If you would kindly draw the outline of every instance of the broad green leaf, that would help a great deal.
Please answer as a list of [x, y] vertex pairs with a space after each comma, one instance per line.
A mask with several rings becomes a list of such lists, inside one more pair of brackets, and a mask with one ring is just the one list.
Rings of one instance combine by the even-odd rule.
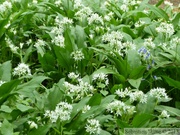
[[178, 27], [179, 23], [180, 25], [180, 13], [176, 14], [172, 21], [172, 25], [173, 24], [175, 28]]
[[62, 101], [62, 99], [64, 95], [64, 94], [59, 87], [55, 84], [53, 87], [54, 88], [49, 89], [49, 95], [48, 95], [46, 108], [51, 109], [49, 110], [54, 110], [57, 104], [61, 101]]
[[16, 89], [17, 86], [20, 82], [20, 80], [14, 80], [3, 84], [2, 86], [1, 84], [0, 91], [0, 105], [10, 96], [12, 95], [10, 94], [11, 92], [12, 91], [15, 89]]
[[39, 57], [38, 57], [42, 67], [43, 68], [45, 72], [51, 71], [55, 71], [56, 69], [55, 70], [56, 61], [54, 57], [53, 57], [51, 53], [47, 52], [49, 53], [45, 53], [43, 56], [39, 55]]
[[3, 135], [13, 135], [13, 125], [10, 123], [5, 119], [4, 120], [1, 126], [0, 130], [2, 134]]
[[9, 106], [5, 105], [2, 105], [0, 109], [0, 111], [6, 112], [7, 113], [11, 113], [12, 111], [12, 110]]
[[92, 106], [100, 105], [102, 97], [101, 94], [97, 93], [95, 95], [91, 97], [88, 103], [91, 107]]
[[133, 69], [138, 67], [141, 66], [141, 60], [140, 56], [136, 50], [128, 50], [127, 55], [127, 60], [130, 66], [131, 70], [133, 70]]
[[73, 61], [71, 57], [71, 52], [69, 52], [70, 50], [62, 48], [58, 46], [54, 45], [53, 47], [55, 54], [57, 58], [58, 63], [61, 67], [66, 68], [67, 71], [69, 71], [71, 67], [71, 66], [73, 63]]
[[44, 76], [34, 76], [31, 80], [18, 86], [16, 92], [28, 97], [34, 99], [35, 98], [33, 92], [36, 88], [41, 86], [41, 83], [46, 79], [50, 79], [48, 77]]
[[149, 10], [152, 11], [157, 17], [162, 18], [167, 21], [169, 21], [169, 18], [166, 12], [160, 8], [147, 4], [147, 6], [146, 4], [147, 8], [151, 9]]
[[39, 129], [34, 129], [31, 131], [29, 131], [31, 132], [27, 134], [30, 135], [46, 135], [47, 133], [50, 129], [50, 125], [44, 125], [39, 127], [37, 128]]
[[175, 88], [180, 89], [180, 81], [177, 81], [166, 76], [162, 76], [165, 81], [170, 85], [168, 86], [171, 86]]
[[132, 79], [137, 79], [141, 77], [143, 77], [144, 72], [146, 71], [146, 67], [145, 66], [141, 66], [139, 67], [138, 67], [134, 69], [130, 72], [129, 78]]
[[157, 110], [161, 111], [165, 110], [169, 112], [167, 113], [170, 113], [172, 115], [179, 116], [180, 118], [180, 110], [176, 108], [171, 107], [169, 106], [159, 105], [154, 108]]
[[10, 81], [11, 79], [11, 74], [12, 66], [11, 61], [6, 61], [8, 62], [4, 62], [4, 63], [0, 65], [0, 79], [4, 81]]
[[76, 41], [78, 48], [84, 48], [85, 46], [86, 33], [85, 33], [83, 28], [81, 26], [77, 25], [76, 24], [74, 35], [75, 33]]
[[142, 114], [137, 114], [134, 118], [132, 122], [133, 127], [142, 127], [148, 123], [154, 116], [152, 114], [140, 113]]
[[130, 124], [126, 122], [119, 119], [116, 120], [117, 122], [118, 127], [123, 129], [125, 128], [132, 127], [129, 125]]
[[151, 23], [150, 25], [145, 27], [144, 30], [144, 31], [154, 37], [156, 37], [157, 33], [156, 35], [156, 29], [155, 31], [156, 25], [157, 24]]
[[16, 104], [16, 108], [20, 110], [21, 112], [25, 112], [29, 110], [33, 110], [34, 109], [30, 106], [25, 105], [17, 103]]
[[133, 29], [128, 28], [130, 27], [125, 26], [123, 28], [122, 26], [122, 31], [128, 34], [133, 38], [137, 38], [137, 35], [131, 30]]
[[141, 83], [142, 79], [143, 78], [140, 78], [136, 79], [128, 79], [128, 82], [134, 87], [138, 89]]
[[33, 51], [33, 46], [32, 45], [30, 46], [29, 47], [25, 52], [25, 54], [23, 58], [23, 62], [26, 63], [28, 61], [29, 57], [33, 52], [34, 50]]
[[101, 130], [100, 135], [111, 135], [111, 133], [110, 133], [105, 130]]
[[156, 105], [156, 103], [155, 99], [149, 96], [148, 95], [147, 102], [148, 103], [139, 103], [137, 106], [137, 113], [143, 113], [152, 114]]

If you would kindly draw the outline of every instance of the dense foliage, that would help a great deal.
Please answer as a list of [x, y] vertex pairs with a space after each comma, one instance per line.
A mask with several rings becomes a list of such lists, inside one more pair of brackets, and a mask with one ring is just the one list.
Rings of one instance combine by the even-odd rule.
[[98, 134], [103, 135], [119, 135], [123, 134], [125, 128], [180, 128], [180, 103], [179, 99], [180, 93], [180, 13], [171, 3], [165, 1], [164, 10], [158, 7], [164, 2], [161, 0], [155, 5], [148, 4], [148, 0], [141, 1], [135, 0], [40, 0], [15, 0], [5, 1], [1, 0], [0, 3], [0, 104], [0, 134], [5, 135], [78, 135]]

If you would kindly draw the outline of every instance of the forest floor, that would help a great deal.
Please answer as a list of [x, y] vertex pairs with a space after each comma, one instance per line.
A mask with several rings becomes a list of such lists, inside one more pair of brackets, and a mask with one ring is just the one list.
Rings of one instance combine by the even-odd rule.
[[[178, 6], [180, 4], [180, 0], [167, 0], [172, 3], [173, 3], [174, 6]], [[160, 0], [150, 0], [150, 3], [154, 4], [158, 2]]]

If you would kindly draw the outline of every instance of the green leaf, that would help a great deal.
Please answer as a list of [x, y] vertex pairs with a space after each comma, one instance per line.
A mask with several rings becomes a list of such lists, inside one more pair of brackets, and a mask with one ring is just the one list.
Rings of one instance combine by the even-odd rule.
[[54, 57], [53, 57], [51, 53], [47, 52], [49, 53], [45, 53], [42, 57], [40, 54], [38, 58], [41, 64], [41, 65], [45, 72], [51, 71], [55, 71], [56, 69], [55, 70], [56, 61]]
[[62, 99], [64, 95], [64, 94], [61, 90], [57, 85], [56, 83], [53, 87], [53, 89], [52, 87], [49, 91], [49, 94], [47, 99], [47, 103], [46, 107], [51, 110], [54, 110], [57, 105], [61, 100], [62, 102]]
[[133, 38], [137, 38], [137, 35], [131, 30], [133, 29], [128, 28], [130, 27], [125, 26], [123, 28], [122, 26], [122, 31], [128, 34]]
[[167, 113], [170, 113], [172, 115], [179, 116], [180, 118], [180, 110], [176, 108], [171, 107], [162, 105], [159, 105], [155, 107], [155, 109], [161, 111], [165, 110], [169, 112]]
[[179, 23], [180, 25], [180, 13], [177, 13], [179, 14], [175, 14], [177, 15], [173, 18], [172, 23], [173, 24], [175, 28], [178, 27]]
[[13, 135], [13, 125], [10, 123], [5, 119], [4, 120], [0, 129], [0, 130], [2, 134], [3, 135]]
[[2, 105], [0, 109], [0, 111], [6, 112], [7, 113], [11, 113], [12, 111], [12, 110], [9, 106], [3, 105]]
[[137, 79], [141, 77], [143, 77], [144, 72], [146, 71], [146, 67], [145, 66], [141, 66], [139, 67], [138, 67], [134, 69], [130, 72], [129, 78], [132, 79]]
[[143, 113], [152, 114], [156, 105], [156, 100], [153, 98], [149, 96], [148, 95], [147, 102], [148, 103], [139, 103], [137, 106], [137, 113]]
[[135, 79], [128, 79], [128, 82], [134, 87], [138, 89], [141, 83], [142, 80], [142, 76], [141, 78]]
[[33, 110], [34, 109], [30, 106], [25, 105], [17, 103], [16, 104], [17, 110], [18, 108], [21, 112], [25, 112], [29, 110]]
[[132, 71], [133, 69], [138, 67], [141, 66], [141, 60], [140, 56], [136, 50], [128, 50], [127, 55], [127, 60], [131, 68]]
[[151, 114], [141, 113], [143, 114], [137, 114], [134, 118], [132, 122], [133, 127], [142, 127], [150, 121], [154, 116]]
[[1, 84], [0, 91], [0, 105], [10, 96], [11, 90], [12, 92], [15, 88], [16, 89], [17, 86], [20, 82], [20, 80], [14, 80], [3, 84], [2, 86]]
[[144, 30], [144, 31], [154, 37], [156, 37], [157, 33], [156, 35], [156, 29], [155, 31], [156, 26], [157, 25], [153, 23], [151, 24], [150, 25], [145, 27]]
[[153, 12], [157, 17], [165, 19], [167, 21], [169, 21], [169, 17], [165, 11], [160, 8], [147, 4], [148, 5], [146, 5], [148, 9], [149, 7], [149, 10]]
[[91, 97], [88, 103], [91, 107], [92, 106], [100, 105], [102, 96], [100, 95], [102, 94], [96, 93], [95, 95]]
[[35, 129], [31, 131], [28, 135], [46, 135], [47, 133], [50, 129], [50, 125], [46, 125], [38, 127], [38, 129]]
[[4, 63], [0, 65], [0, 79], [4, 81], [10, 81], [11, 79], [11, 74], [12, 66], [11, 61], [6, 61], [8, 62], [4, 62]]
[[23, 58], [23, 62], [26, 63], [27, 62], [29, 57], [33, 52], [33, 46], [32, 45], [30, 46], [29, 47], [25, 52], [25, 54]]
[[78, 48], [84, 48], [85, 46], [86, 32], [85, 34], [84, 30], [81, 26], [77, 25], [76, 24], [75, 31], [74, 35], [75, 33], [75, 35]]
[[35, 98], [33, 92], [37, 87], [40, 87], [40, 85], [42, 82], [43, 81], [46, 79], [50, 79], [48, 77], [44, 76], [34, 76], [33, 79], [32, 79], [29, 81], [18, 86], [16, 92], [21, 94], [27, 97], [29, 97], [33, 99]]
[[165, 81], [170, 85], [168, 86], [171, 86], [175, 88], [180, 89], [180, 82], [170, 78], [166, 76], [162, 76]]

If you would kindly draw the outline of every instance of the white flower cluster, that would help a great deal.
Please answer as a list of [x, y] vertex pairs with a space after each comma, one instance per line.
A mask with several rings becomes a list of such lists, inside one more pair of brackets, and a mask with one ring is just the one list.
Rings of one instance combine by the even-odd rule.
[[105, 14], [104, 19], [106, 21], [110, 21], [113, 17], [114, 13], [112, 12], [107, 13], [109, 14]]
[[174, 49], [178, 47], [176, 46], [180, 46], [180, 38], [178, 37], [174, 37], [176, 38], [172, 38], [170, 41], [169, 47], [166, 49]]
[[0, 13], [2, 13], [6, 11], [7, 11], [7, 10], [12, 8], [12, 6], [11, 2], [6, 1], [1, 4], [0, 5]]
[[141, 91], [136, 91], [132, 92], [134, 91], [129, 91], [128, 88], [125, 88], [125, 90], [121, 89], [120, 91], [120, 89], [116, 90], [115, 94], [116, 94], [120, 97], [122, 98], [129, 97], [130, 99], [131, 104], [132, 102], [139, 101], [141, 103], [147, 103], [147, 95], [145, 94]]
[[0, 86], [4, 84], [5, 83], [7, 82], [5, 81], [0, 80]]
[[130, 7], [137, 5], [138, 5], [142, 2], [138, 0], [123, 0], [123, 3], [120, 7], [121, 10], [125, 12], [129, 11], [130, 9]]
[[108, 75], [104, 73], [96, 73], [98, 74], [94, 74], [92, 78], [92, 80], [95, 82], [97, 82], [100, 83], [98, 82], [103, 83], [107, 86], [109, 83]]
[[38, 39], [36, 43], [33, 45], [36, 47], [41, 47], [46, 46], [45, 41], [44, 41], [40, 39]]
[[173, 9], [173, 3], [172, 3], [168, 1], [164, 1], [164, 4], [168, 6], [172, 9]]
[[80, 61], [84, 59], [85, 58], [83, 53], [82, 50], [77, 50], [71, 53], [71, 57], [76, 61]]
[[148, 37], [150, 38], [144, 39], [144, 46], [152, 48], [155, 48], [155, 43], [153, 41], [152, 37]]
[[88, 22], [89, 25], [93, 23], [101, 23], [103, 25], [104, 24], [103, 19], [103, 18], [96, 13], [94, 13], [90, 15], [91, 16], [87, 18]]
[[91, 106], [87, 105], [85, 105], [82, 110], [82, 113], [85, 113], [91, 109]]
[[168, 96], [165, 89], [163, 88], [162, 88], [156, 87], [158, 88], [154, 88], [150, 90], [149, 95], [158, 99], [159, 100], [164, 99], [168, 99]]
[[156, 31], [159, 33], [163, 33], [168, 37], [169, 37], [174, 34], [175, 30], [174, 32], [174, 26], [171, 24], [169, 24], [165, 22], [161, 22], [159, 26], [159, 27], [156, 28]]
[[95, 119], [88, 119], [87, 122], [85, 129], [86, 127], [86, 132], [90, 133], [88, 134], [93, 134], [97, 135], [100, 134], [101, 130], [99, 121]]
[[15, 76], [20, 76], [18, 77], [23, 76], [27, 76], [25, 75], [31, 76], [31, 71], [28, 65], [24, 63], [19, 63], [17, 67], [15, 68], [14, 69], [13, 73], [11, 73]]
[[139, 101], [141, 103], [147, 103], [147, 95], [146, 95], [141, 91], [134, 91], [136, 92], [131, 92], [129, 96], [130, 98], [130, 102]]
[[64, 30], [64, 25], [71, 25], [73, 23], [72, 19], [66, 18], [68, 17], [63, 17], [63, 19], [61, 19], [57, 16], [55, 19], [55, 25], [57, 25], [53, 28], [52, 29], [50, 33], [53, 34], [52, 40], [52, 44], [53, 43], [58, 46], [64, 48], [65, 46], [64, 41], [65, 43], [65, 39], [63, 34]]
[[135, 113], [135, 107], [133, 106], [126, 105], [125, 103], [118, 100], [116, 100], [108, 104], [106, 110], [107, 108], [107, 111], [111, 112], [109, 113], [113, 113], [117, 116], [130, 115], [131, 115]]
[[146, 23], [144, 21], [140, 20], [135, 23], [135, 27], [138, 28], [144, 25]]
[[72, 84], [70, 83], [65, 81], [64, 84], [65, 90], [66, 88], [66, 93], [72, 97], [72, 99], [77, 100], [79, 100], [86, 96], [92, 96], [92, 94], [93, 94], [95, 90], [94, 87], [87, 82], [82, 81], [82, 79], [78, 79], [78, 84], [74, 85], [76, 84]]
[[123, 38], [123, 34], [121, 32], [117, 31], [112, 31], [111, 33], [107, 33], [102, 36], [102, 39], [103, 43], [110, 45], [108, 46], [111, 47], [113, 51], [118, 53], [119, 55], [124, 56], [122, 55], [126, 54], [127, 50], [129, 49], [133, 50], [131, 49], [135, 50], [136, 49], [136, 45], [131, 42], [124, 42], [124, 43], [122, 42]]
[[55, 5], [60, 6], [61, 6], [62, 2], [61, 0], [56, 0], [55, 3]]
[[52, 123], [54, 123], [59, 119], [61, 122], [66, 121], [70, 119], [70, 115], [72, 111], [73, 108], [72, 105], [66, 102], [61, 102], [58, 104], [57, 105], [54, 111], [46, 110], [45, 114], [44, 115], [45, 117], [49, 117]]
[[92, 9], [89, 7], [87, 7], [83, 6], [82, 8], [75, 13], [75, 17], [81, 21], [89, 16], [93, 13]]
[[19, 49], [21, 49], [19, 47], [15, 46], [9, 38], [5, 38], [7, 44], [11, 50], [12, 52], [17, 54]]
[[37, 130], [38, 126], [34, 121], [28, 121], [27, 123], [29, 124], [30, 128], [30, 129], [35, 128], [36, 128]]
[[163, 110], [160, 115], [160, 118], [169, 118], [169, 116], [170, 116], [166, 110]]
[[84, 7], [83, 3], [82, 5], [82, 0], [74, 0], [74, 9], [80, 9]]
[[78, 79], [80, 75], [73, 72], [71, 72], [68, 74], [68, 78], [69, 78], [73, 80], [74, 80]]

